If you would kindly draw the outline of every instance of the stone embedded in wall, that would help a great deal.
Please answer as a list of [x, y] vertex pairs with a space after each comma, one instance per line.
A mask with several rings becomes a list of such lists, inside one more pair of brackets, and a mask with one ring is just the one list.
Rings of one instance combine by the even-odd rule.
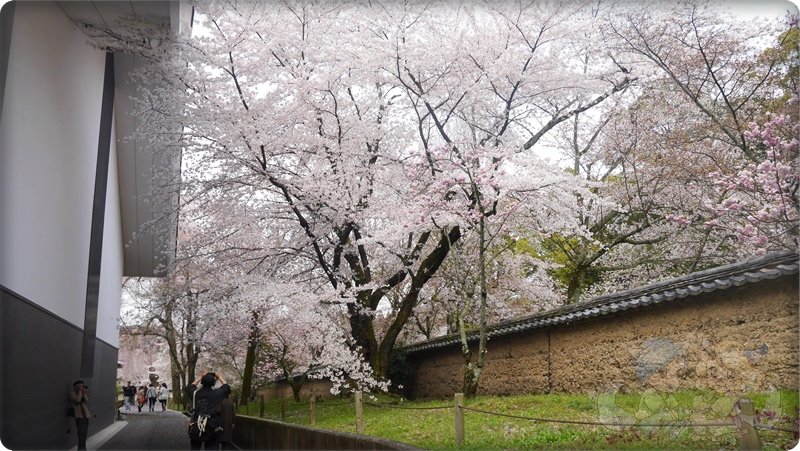
[[[717, 343], [701, 333], [693, 333], [686, 336], [687, 340], [679, 342], [664, 338], [647, 339], [638, 347], [631, 349], [631, 354], [638, 379], [644, 389], [654, 388], [664, 391], [672, 391], [688, 388], [711, 388], [722, 393], [731, 394], [768, 390], [768, 371], [761, 359], [767, 356], [770, 347], [765, 343], [753, 350], [748, 350], [740, 343], [728, 339]], [[690, 387], [686, 384], [695, 384]]]
[[669, 364], [680, 354], [680, 350], [673, 341], [665, 338], [652, 338], [644, 341], [641, 346], [641, 351], [636, 359], [634, 366], [636, 374], [640, 382], [646, 383], [650, 376]]

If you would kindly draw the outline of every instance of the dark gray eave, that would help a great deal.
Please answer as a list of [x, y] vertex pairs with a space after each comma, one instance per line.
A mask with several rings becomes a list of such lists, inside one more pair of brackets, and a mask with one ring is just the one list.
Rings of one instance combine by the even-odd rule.
[[[487, 336], [494, 337], [516, 334], [522, 332], [614, 314], [619, 312], [672, 301], [711, 292], [798, 274], [798, 253], [788, 251], [773, 253], [757, 258], [702, 271], [636, 288], [594, 298], [587, 301], [563, 306], [542, 313], [497, 323], [487, 327]], [[403, 347], [404, 352], [411, 353], [460, 344], [459, 334], [451, 334]], [[477, 331], [468, 334], [468, 341], [477, 341], [478, 337]]]

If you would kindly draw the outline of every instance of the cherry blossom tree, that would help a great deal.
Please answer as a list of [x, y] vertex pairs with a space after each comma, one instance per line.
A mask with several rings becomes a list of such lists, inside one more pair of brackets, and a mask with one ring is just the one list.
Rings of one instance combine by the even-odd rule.
[[229, 303], [224, 301], [230, 297], [234, 286], [224, 282], [220, 269], [207, 259], [198, 258], [184, 229], [178, 235], [184, 239], [180, 240], [174, 266], [166, 278], [129, 279], [126, 284], [131, 292], [131, 305], [121, 324], [121, 334], [133, 336], [156, 336], [165, 342], [169, 358], [175, 401], [186, 404], [184, 388], [195, 379], [195, 372], [201, 356], [208, 345], [208, 333], [215, 328], [219, 319], [227, 314]]
[[[651, 5], [633, 6], [609, 17], [608, 32], [619, 43], [621, 64], [634, 63], [637, 59], [645, 63], [639, 70], [652, 70], [650, 76], [678, 89], [695, 108], [695, 112], [706, 121], [685, 125], [703, 128], [694, 132], [704, 136], [709, 136], [739, 150], [743, 156], [752, 161], [760, 160], [760, 151], [752, 146], [745, 134], [748, 129], [747, 124], [763, 114], [764, 99], [770, 99], [771, 81], [775, 75], [784, 73], [786, 60], [776, 52], [763, 53], [766, 39], [787, 39], [789, 35], [781, 34], [779, 21], [741, 21], [722, 11], [719, 4], [697, 1], [675, 3], [660, 2], [656, 8]], [[778, 90], [778, 97], [785, 95]], [[753, 102], [756, 97], [762, 102]]]
[[[135, 77], [159, 82], [138, 99], [139, 134], [148, 138], [154, 148], [181, 148], [184, 164], [181, 184], [168, 181], [161, 186], [181, 188], [181, 201], [207, 222], [205, 228], [228, 237], [226, 252], [256, 265], [281, 263], [286, 280], [337, 292], [335, 303], [346, 310], [352, 349], [357, 349], [381, 378], [388, 374], [389, 355], [425, 288], [462, 234], [462, 222], [444, 220], [436, 210], [417, 215], [420, 196], [448, 197], [438, 182], [444, 172], [430, 156], [435, 146], [453, 146], [467, 138], [481, 146], [511, 148], [511, 153], [529, 157], [543, 136], [574, 115], [588, 111], [624, 90], [632, 80], [607, 57], [587, 70], [577, 65], [575, 51], [593, 40], [593, 22], [580, 13], [592, 3], [545, 4], [349, 3], [298, 3], [198, 2], [196, 15], [205, 31], [190, 39], [174, 38], [156, 29], [147, 33], [164, 41], [159, 47], [98, 30], [108, 47], [138, 53], [144, 63]], [[380, 304], [392, 290], [401, 299], [380, 336], [373, 324]], [[409, 174], [407, 159], [426, 158], [427, 171]], [[143, 19], [129, 20], [130, 36], [141, 36], [145, 26]], [[226, 218], [212, 226], [212, 216]]]
[[120, 342], [118, 360], [122, 363], [122, 367], [118, 369], [118, 377], [124, 386], [129, 380], [136, 388], [154, 381], [152, 376], [158, 376], [157, 382], [171, 381], [171, 364], [168, 351], [164, 341], [155, 335], [138, 335], [135, 327], [122, 330], [120, 334]]
[[[334, 292], [311, 292], [298, 285], [275, 282], [269, 283], [252, 279], [252, 284], [240, 286], [243, 296], [250, 298], [251, 324], [239, 328], [251, 332], [258, 330], [256, 352], [258, 359], [255, 366], [257, 376], [272, 379], [284, 379], [292, 387], [295, 400], [299, 401], [300, 391], [306, 380], [325, 377], [333, 382], [332, 392], [337, 393], [346, 387], [368, 391], [375, 389], [387, 390], [387, 383], [378, 381], [372, 369], [353, 345], [346, 328], [346, 312], [338, 302], [338, 295]], [[316, 302], [316, 307], [308, 308]], [[227, 328], [233, 331], [235, 326]]]
[[[501, 264], [500, 258], [505, 253], [510, 254], [515, 242], [513, 238], [519, 227], [532, 227], [544, 234], [557, 231], [579, 235], [585, 234], [576, 218], [574, 204], [576, 197], [591, 199], [593, 195], [577, 178], [554, 170], [541, 162], [521, 154], [506, 155], [508, 151], [501, 147], [487, 147], [465, 142], [430, 149], [409, 168], [410, 173], [425, 173], [431, 164], [442, 171], [436, 182], [442, 189], [427, 190], [432, 193], [445, 192], [445, 196], [422, 195], [418, 197], [419, 211], [433, 213], [435, 223], [456, 223], [466, 233], [454, 250], [459, 252], [451, 256], [448, 265], [451, 274], [444, 286], [451, 292], [445, 298], [455, 306], [453, 314], [461, 340], [464, 363], [464, 393], [470, 397], [476, 394], [487, 346], [486, 324], [489, 307], [490, 284], [495, 297], [493, 304], [503, 304], [503, 292], [512, 292], [532, 299], [540, 297], [533, 285], [523, 286], [534, 279], [518, 271], [509, 278], [504, 277], [509, 265]], [[468, 343], [466, 317], [471, 314], [477, 317], [478, 342], [476, 355]], [[550, 290], [540, 290], [546, 293], [540, 300], [555, 297]], [[515, 260], [509, 255], [508, 262]]]
[[[739, 166], [735, 172], [728, 174], [713, 172], [708, 174], [722, 194], [722, 200], [716, 203], [709, 202], [708, 206], [719, 216], [705, 223], [710, 227], [728, 228], [732, 231], [744, 245], [752, 246], [759, 255], [771, 247], [798, 249], [798, 212], [800, 208], [797, 192], [800, 185], [797, 167], [800, 145], [797, 138], [800, 126], [796, 115], [769, 114], [763, 123], [750, 123], [751, 130], [744, 136], [766, 147], [766, 157], [759, 164], [747, 163]], [[796, 94], [788, 104], [796, 111], [798, 99]]]
[[[677, 275], [775, 249], [793, 248], [797, 233], [790, 214], [781, 216], [782, 227], [767, 226], [746, 228], [747, 216], [731, 222], [736, 213], [720, 215], [726, 204], [739, 206], [734, 199], [750, 197], [753, 193], [733, 194], [745, 186], [732, 181], [746, 167], [768, 169], [777, 155], [751, 133], [751, 124], [768, 114], [781, 112], [786, 99], [797, 89], [796, 20], [745, 23], [723, 13], [720, 4], [711, 2], [682, 2], [671, 4], [626, 5], [608, 16], [603, 42], [614, 54], [615, 61], [636, 79], [628, 91], [599, 115], [583, 115], [561, 125], [554, 137], [568, 156], [572, 172], [589, 180], [602, 182], [596, 193], [618, 205], [609, 209], [581, 202], [583, 222], [593, 235], [591, 239], [554, 235], [544, 243], [544, 256], [564, 265], [551, 273], [564, 284], [570, 302], [605, 291], [629, 288], [670, 274]], [[784, 179], [784, 199], [766, 209], [774, 213], [791, 208], [791, 182]], [[752, 235], [751, 240], [736, 240], [743, 232]], [[760, 208], [747, 208], [754, 219]]]

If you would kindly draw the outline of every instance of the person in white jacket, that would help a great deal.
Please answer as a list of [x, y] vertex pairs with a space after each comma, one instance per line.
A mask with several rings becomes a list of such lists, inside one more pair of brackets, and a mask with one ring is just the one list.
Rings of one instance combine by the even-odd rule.
[[162, 411], [167, 411], [166, 405], [169, 398], [169, 390], [166, 383], [162, 383], [158, 390], [158, 399], [161, 403]]
[[149, 402], [149, 410], [153, 413], [155, 410], [155, 404], [157, 397], [157, 392], [156, 388], [152, 382], [151, 382], [146, 392], [146, 397]]

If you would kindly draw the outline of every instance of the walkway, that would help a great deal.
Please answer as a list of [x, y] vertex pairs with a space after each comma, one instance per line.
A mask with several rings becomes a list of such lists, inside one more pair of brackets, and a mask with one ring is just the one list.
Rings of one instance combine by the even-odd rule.
[[121, 410], [122, 420], [91, 436], [87, 441], [87, 450], [189, 450], [189, 441], [187, 433], [188, 419], [182, 412], [170, 410], [161, 411], [160, 406], [156, 406], [156, 412], [148, 412], [146, 406], [141, 413], [134, 406], [130, 412], [124, 412], [124, 406]]

